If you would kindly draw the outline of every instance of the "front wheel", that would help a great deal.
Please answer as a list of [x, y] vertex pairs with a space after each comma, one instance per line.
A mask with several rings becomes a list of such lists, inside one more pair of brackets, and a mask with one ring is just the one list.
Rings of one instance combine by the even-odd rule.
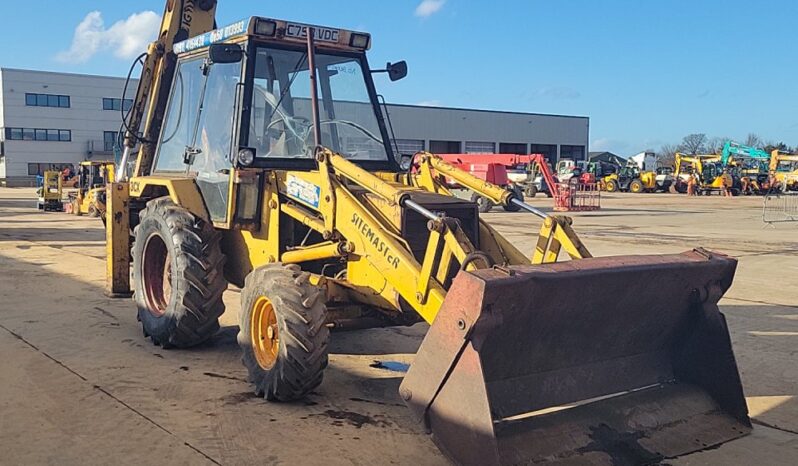
[[640, 180], [634, 180], [630, 183], [629, 190], [633, 193], [641, 193], [643, 192], [645, 188]]
[[165, 348], [175, 347], [184, 348], [202, 343], [215, 334], [219, 327], [218, 319], [224, 311], [222, 296], [227, 286], [223, 273], [224, 258], [220, 248], [220, 234], [208, 223], [173, 203], [170, 198], [164, 197], [150, 201], [140, 213], [140, 222], [134, 230], [134, 241], [132, 249], [134, 296], [144, 334]]
[[616, 181], [614, 180], [610, 180], [606, 182], [606, 191], [609, 192], [614, 192], [618, 191], [618, 185]]
[[538, 192], [536, 186], [533, 184], [529, 184], [525, 189], [525, 195], [528, 197], [534, 198]]
[[328, 360], [329, 329], [325, 325], [326, 310], [324, 292], [309, 282], [310, 274], [302, 271], [297, 265], [270, 264], [253, 270], [246, 278], [241, 295], [240, 329], [238, 341], [243, 353], [242, 360], [247, 369], [256, 394], [272, 401], [288, 401], [300, 399], [320, 385]]

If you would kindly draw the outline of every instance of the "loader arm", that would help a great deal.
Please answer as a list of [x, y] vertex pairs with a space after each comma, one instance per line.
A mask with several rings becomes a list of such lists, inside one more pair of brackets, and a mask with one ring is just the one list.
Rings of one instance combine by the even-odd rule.
[[[492, 254], [477, 250], [465, 234], [457, 219], [438, 216], [412, 201], [407, 190], [400, 185], [390, 183], [352, 163], [340, 155], [323, 148], [317, 155], [319, 171], [311, 182], [317, 182], [324, 192], [331, 193], [318, 206], [319, 218], [302, 206], [290, 205], [282, 209], [285, 213], [322, 234], [324, 238], [342, 237], [346, 244], [342, 248], [367, 261], [378, 271], [383, 279], [429, 323], [433, 322], [446, 296], [444, 282], [454, 261], [467, 271], [491, 268], [495, 265], [504, 266], [555, 262], [562, 249], [573, 259], [592, 257], [571, 227], [571, 220], [566, 217], [552, 217], [514, 198], [514, 194], [502, 188], [479, 179], [429, 154], [427, 161], [439, 174], [450, 177], [482, 194], [501, 202], [517, 202], [544, 219], [532, 258], [521, 259], [512, 246], [497, 240]], [[411, 254], [406, 243], [391, 232], [381, 219], [360, 202], [347, 184], [353, 183], [392, 204], [416, 211], [428, 219], [429, 237], [423, 258], [420, 262]], [[422, 172], [415, 181], [433, 180], [436, 186], [420, 186], [431, 192], [437, 192], [438, 177]], [[496, 239], [501, 237], [484, 222], [480, 229]], [[318, 250], [337, 252], [335, 245], [324, 243]], [[358, 283], [357, 277], [349, 277], [352, 283], [379, 289], [370, 282]], [[297, 257], [295, 253], [287, 253], [282, 259]], [[501, 256], [501, 263], [496, 263], [496, 256]], [[298, 172], [290, 176], [303, 176]]]
[[[421, 153], [418, 159], [419, 163], [419, 185], [433, 192], [440, 192], [444, 184], [436, 174], [447, 177], [500, 205], [515, 204], [525, 210], [543, 219], [536, 246], [531, 262], [535, 264], [556, 262], [560, 250], [564, 249], [571, 259], [579, 259], [593, 257], [571, 227], [572, 221], [570, 217], [562, 216], [552, 216], [523, 202], [523, 199], [518, 199], [516, 193], [486, 181], [450, 164], [437, 155], [429, 153]], [[540, 155], [532, 159], [541, 169], [552, 192], [556, 196], [558, 188]]]

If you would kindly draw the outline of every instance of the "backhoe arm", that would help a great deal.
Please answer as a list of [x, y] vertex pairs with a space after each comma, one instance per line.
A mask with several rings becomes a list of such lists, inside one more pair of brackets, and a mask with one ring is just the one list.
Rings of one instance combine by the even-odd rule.
[[126, 124], [123, 155], [116, 177], [116, 181], [125, 181], [127, 172], [126, 168], [131, 151], [141, 141], [141, 145], [134, 176], [145, 176], [150, 173], [155, 151], [156, 141], [159, 135], [175, 70], [176, 56], [172, 49], [175, 43], [204, 33], [214, 29], [217, 0], [167, 0], [158, 37], [148, 48], [144, 62], [134, 103]]

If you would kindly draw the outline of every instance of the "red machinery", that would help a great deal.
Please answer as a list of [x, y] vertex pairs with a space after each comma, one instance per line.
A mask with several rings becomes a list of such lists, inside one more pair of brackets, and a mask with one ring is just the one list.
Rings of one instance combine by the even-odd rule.
[[[600, 206], [600, 191], [595, 179], [589, 180], [582, 177], [574, 177], [566, 181], [560, 182], [555, 178], [548, 163], [542, 154], [437, 154], [446, 161], [483, 179], [494, 184], [507, 187], [521, 194], [524, 190], [508, 176], [508, 169], [513, 170], [519, 167], [529, 167], [535, 165], [543, 178], [543, 182], [548, 186], [554, 199], [554, 211], [581, 211], [598, 210]], [[480, 204], [480, 211], [488, 211], [492, 205], [483, 210], [484, 205]]]

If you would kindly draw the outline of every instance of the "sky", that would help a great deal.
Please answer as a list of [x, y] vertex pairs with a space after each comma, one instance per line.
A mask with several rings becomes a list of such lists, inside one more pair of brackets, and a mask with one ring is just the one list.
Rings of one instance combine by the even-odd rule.
[[[409, 77], [394, 83], [378, 76], [377, 87], [389, 102], [513, 111], [590, 116], [590, 151], [608, 150], [623, 156], [677, 142], [689, 132], [742, 140], [753, 132], [765, 141], [798, 145], [798, 68], [795, 26], [798, 19], [798, 3], [794, 0], [704, 0], [640, 1], [624, 0], [500, 0], [489, 2], [474, 0], [347, 0], [282, 1], [220, 0], [216, 20], [221, 26], [251, 15], [257, 15], [370, 32], [373, 36], [370, 61], [374, 69], [389, 61], [407, 60]], [[124, 76], [133, 58], [155, 37], [165, 0], [28, 0], [21, 2], [2, 1], [0, 13], [5, 25], [0, 31], [0, 67]]]

